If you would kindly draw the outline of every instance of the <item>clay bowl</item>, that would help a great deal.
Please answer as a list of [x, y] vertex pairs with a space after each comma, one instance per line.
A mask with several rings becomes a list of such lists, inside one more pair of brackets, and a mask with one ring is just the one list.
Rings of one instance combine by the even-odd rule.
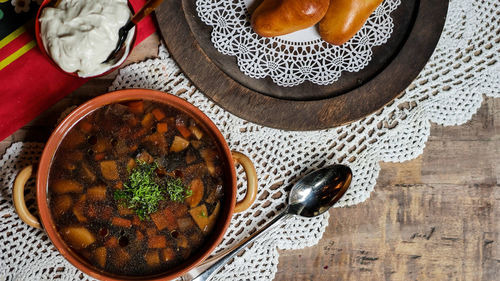
[[[67, 72], [62, 69], [51, 57], [47, 52], [44, 46], [43, 41], [41, 37], [41, 25], [39, 19], [44, 8], [49, 7], [53, 7], [59, 1], [55, 0], [44, 0], [40, 6], [35, 19], [35, 35], [38, 46], [43, 56], [47, 58], [53, 65], [61, 71], [67, 74], [75, 77], [84, 78], [93, 78], [103, 76], [110, 73], [115, 70], [119, 68], [124, 62], [127, 58], [131, 52], [135, 44], [136, 36], [136, 29], [135, 27], [130, 31], [132, 35], [132, 39], [125, 42], [126, 46], [125, 50], [123, 54], [120, 59], [115, 62], [110, 69], [104, 72], [100, 73], [96, 73], [95, 75], [83, 76], [78, 75], [76, 72]], [[129, 7], [133, 13], [133, 9], [129, 2]]]
[[[53, 132], [45, 146], [39, 163], [36, 182], [37, 203], [40, 216], [40, 221], [29, 212], [24, 201], [24, 186], [31, 174], [31, 166], [27, 167], [19, 173], [15, 182], [13, 191], [14, 203], [19, 216], [24, 222], [34, 227], [43, 228], [52, 242], [61, 254], [71, 263], [79, 269], [92, 277], [102, 280], [170, 280], [183, 275], [206, 259], [222, 239], [234, 212], [240, 212], [245, 210], [254, 202], [257, 192], [257, 184], [255, 168], [250, 160], [242, 154], [237, 152], [231, 152], [223, 136], [211, 120], [197, 108], [189, 103], [175, 96], [158, 91], [142, 89], [129, 89], [109, 93], [90, 100], [72, 111], [57, 127]], [[85, 116], [106, 105], [119, 102], [124, 102], [134, 100], [149, 100], [169, 105], [187, 114], [192, 118], [215, 140], [220, 152], [219, 157], [222, 163], [223, 191], [220, 213], [214, 228], [201, 247], [181, 264], [172, 268], [165, 272], [152, 276], [144, 276], [136, 277], [114, 275], [97, 268], [78, 255], [66, 244], [57, 231], [54, 220], [49, 209], [48, 198], [48, 180], [50, 168], [55, 154], [65, 135]], [[235, 161], [243, 166], [247, 176], [247, 193], [243, 200], [236, 202], [237, 188], [237, 177], [235, 171]]]

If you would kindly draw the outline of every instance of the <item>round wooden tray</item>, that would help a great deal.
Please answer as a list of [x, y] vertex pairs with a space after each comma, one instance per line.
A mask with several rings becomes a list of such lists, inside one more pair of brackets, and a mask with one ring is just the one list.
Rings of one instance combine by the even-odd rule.
[[449, 1], [437, 0], [405, 0], [391, 15], [394, 21], [394, 29], [387, 43], [373, 48], [372, 61], [361, 71], [354, 73], [343, 72], [339, 80], [331, 85], [321, 86], [309, 82], [293, 87], [278, 87], [269, 77], [264, 79], [253, 79], [243, 74], [238, 68], [236, 58], [219, 53], [213, 46], [211, 39], [211, 27], [204, 24], [197, 15], [195, 0], [181, 0], [179, 1], [164, 1], [156, 11], [157, 20], [168, 50], [185, 74], [199, 89], [216, 103], [230, 112], [244, 119], [265, 126], [289, 130], [314, 130], [334, 127], [354, 121], [376, 111], [394, 99], [415, 79], [430, 57], [439, 39], [445, 22]]

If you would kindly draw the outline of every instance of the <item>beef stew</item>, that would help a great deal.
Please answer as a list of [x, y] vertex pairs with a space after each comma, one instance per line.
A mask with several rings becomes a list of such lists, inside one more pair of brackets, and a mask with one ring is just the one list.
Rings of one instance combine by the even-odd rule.
[[124, 103], [116, 103], [105, 106], [85, 116], [67, 133], [55, 154], [49, 175], [48, 186], [49, 207], [57, 229], [65, 243], [83, 259], [99, 269], [119, 275], [143, 276], [165, 272], [186, 260], [202, 246], [216, 224], [223, 194], [223, 166], [215, 140], [192, 118], [187, 114], [167, 105], [147, 100], [137, 100]]

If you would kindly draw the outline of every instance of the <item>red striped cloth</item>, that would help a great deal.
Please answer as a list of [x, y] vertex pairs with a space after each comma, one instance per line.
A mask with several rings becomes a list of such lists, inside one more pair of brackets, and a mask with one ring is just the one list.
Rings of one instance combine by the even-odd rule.
[[[45, 58], [37, 47], [34, 32], [34, 17], [28, 23], [22, 24], [15, 30], [0, 39], [0, 140], [2, 140], [33, 119], [65, 96], [83, 84], [88, 80], [71, 76], [61, 71]], [[155, 25], [151, 16], [142, 20], [137, 27], [136, 45], [155, 32]], [[144, 4], [146, 0], [129, 0], [132, 6], [136, 11]]]

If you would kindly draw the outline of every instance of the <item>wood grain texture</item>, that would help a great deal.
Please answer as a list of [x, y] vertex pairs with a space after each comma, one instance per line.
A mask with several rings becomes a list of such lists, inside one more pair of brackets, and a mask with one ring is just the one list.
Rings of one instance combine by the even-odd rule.
[[196, 86], [216, 103], [241, 118], [270, 127], [292, 130], [313, 130], [333, 127], [359, 119], [379, 109], [391, 101], [403, 91], [419, 73], [432, 53], [441, 33], [447, 11], [448, 1], [434, 0], [417, 0], [405, 1], [394, 15], [397, 27], [392, 39], [387, 45], [375, 48], [374, 63], [359, 73], [345, 75], [335, 84], [328, 86], [318, 86], [308, 82], [293, 88], [279, 88], [269, 79], [252, 79], [241, 73], [238, 68], [235, 58], [222, 55], [214, 48], [210, 38], [210, 29], [198, 17], [193, 0], [181, 1], [164, 1], [157, 10], [156, 14], [162, 34], [170, 53], [183, 71]]
[[[473, 119], [465, 125], [448, 127], [434, 125], [423, 155], [414, 160], [399, 164], [381, 163], [382, 169], [374, 191], [366, 202], [352, 207], [334, 210], [327, 230], [319, 244], [313, 247], [295, 251], [281, 251], [276, 280], [465, 280], [496, 280], [500, 271], [500, 227], [498, 221], [500, 217], [500, 99], [488, 98]], [[77, 105], [106, 91], [117, 73], [113, 73], [104, 77], [90, 81], [49, 109], [36, 119], [0, 143], [0, 152], [4, 152], [15, 141], [46, 141], [59, 116], [68, 106]], [[150, 37], [133, 50], [128, 63], [156, 56], [159, 40], [157, 35]]]
[[462, 126], [446, 127], [434, 125], [423, 155], [414, 160], [399, 164], [381, 163], [382, 169], [374, 191], [366, 202], [349, 208], [335, 209], [331, 214], [330, 224], [323, 238], [318, 245], [304, 250], [280, 252], [279, 270], [275, 280], [497, 280], [500, 272], [500, 200], [500, 101], [488, 97], [479, 112], [470, 122]]

